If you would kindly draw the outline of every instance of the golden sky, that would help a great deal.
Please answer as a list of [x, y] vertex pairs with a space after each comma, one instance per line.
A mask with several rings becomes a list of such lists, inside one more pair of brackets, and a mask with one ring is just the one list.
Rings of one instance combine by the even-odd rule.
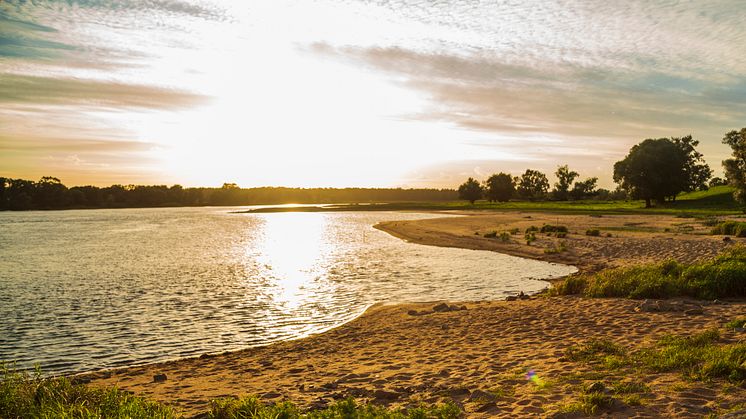
[[550, 173], [563, 163], [586, 176], [599, 176], [601, 186], [610, 187], [612, 166], [634, 144], [645, 138], [693, 134], [717, 175], [729, 150], [719, 142], [726, 131], [746, 126], [746, 9], [740, 1], [363, 1], [87, 0], [73, 1], [0, 1], [0, 176], [36, 179], [44, 175], [59, 176], [67, 185], [133, 183], [218, 186], [227, 181], [244, 186], [355, 186], [454, 187], [470, 176], [483, 179], [497, 170], [518, 174], [529, 167]]

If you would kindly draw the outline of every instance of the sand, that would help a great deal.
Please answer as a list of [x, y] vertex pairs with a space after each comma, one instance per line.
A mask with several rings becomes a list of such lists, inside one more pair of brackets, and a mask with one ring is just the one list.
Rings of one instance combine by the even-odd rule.
[[[431, 313], [432, 304], [376, 305], [357, 319], [338, 328], [308, 338], [223, 354], [95, 373], [84, 376], [93, 385], [113, 385], [172, 405], [189, 417], [205, 411], [211, 399], [255, 394], [270, 402], [288, 399], [304, 407], [322, 407], [333, 401], [350, 395], [365, 401], [397, 406], [453, 400], [461, 405], [469, 417], [517, 417], [553, 415], [561, 406], [576, 400], [582, 386], [600, 379], [609, 383], [627, 378], [599, 373], [598, 367], [565, 359], [566, 349], [594, 338], [607, 338], [627, 348], [651, 344], [664, 333], [688, 334], [723, 325], [725, 321], [746, 314], [746, 301], [705, 305], [703, 314], [689, 316], [680, 311], [647, 313], [634, 310], [641, 302], [621, 299], [586, 299], [574, 297], [536, 297], [524, 301], [466, 302], [467, 310]], [[687, 261], [714, 255], [730, 245], [720, 238], [695, 234], [706, 229], [696, 220], [671, 217], [553, 215], [520, 213], [507, 213], [400, 222], [384, 223], [378, 227], [404, 239], [427, 244], [495, 250], [511, 254], [575, 264], [585, 271], [669, 258]], [[707, 383], [685, 381], [679, 372], [633, 377], [651, 388], [642, 406], [618, 406], [609, 415], [616, 417], [699, 417], [742, 401], [746, 393], [723, 382]], [[531, 246], [482, 238], [481, 233], [546, 223], [567, 225], [572, 233], [566, 238], [570, 251], [555, 255], [544, 254], [543, 249], [557, 239], [543, 236]], [[585, 237], [586, 228], [607, 228], [615, 237]], [[538, 386], [524, 377], [532, 369], [547, 385]], [[725, 339], [742, 339], [736, 331], [724, 331]], [[166, 374], [165, 382], [153, 382], [155, 374]], [[410, 315], [411, 310], [431, 312], [423, 315]], [[489, 391], [495, 398], [485, 398], [479, 391]]]

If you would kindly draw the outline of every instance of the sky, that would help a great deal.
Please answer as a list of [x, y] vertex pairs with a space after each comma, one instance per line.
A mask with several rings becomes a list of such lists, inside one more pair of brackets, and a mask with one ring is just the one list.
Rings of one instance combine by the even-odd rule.
[[730, 150], [720, 142], [725, 132], [746, 126], [746, 6], [740, 1], [498, 0], [494, 1], [276, 0], [124, 0], [0, 1], [0, 176], [30, 179], [51, 175], [71, 185], [156, 184], [215, 187], [231, 181], [241, 186], [362, 187], [455, 187], [470, 176], [482, 180], [501, 170], [517, 175], [529, 168], [551, 173], [565, 163], [585, 177], [598, 176], [600, 186], [613, 188], [612, 167], [635, 144], [647, 138], [693, 135], [717, 175]]

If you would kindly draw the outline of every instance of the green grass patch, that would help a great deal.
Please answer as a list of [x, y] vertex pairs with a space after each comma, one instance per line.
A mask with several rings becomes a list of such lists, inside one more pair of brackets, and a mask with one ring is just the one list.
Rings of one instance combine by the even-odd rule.
[[568, 250], [567, 243], [564, 241], [560, 241], [557, 245], [550, 247], [545, 248], [544, 251], [545, 254], [555, 254], [564, 252]]
[[[136, 396], [116, 388], [100, 388], [77, 384], [66, 378], [43, 378], [39, 370], [32, 374], [14, 369], [0, 363], [0, 418], [7, 419], [45, 418], [74, 419], [97, 419], [104, 418], [133, 419], [173, 419], [182, 417], [168, 406]], [[251, 396], [238, 399], [226, 398], [211, 401], [211, 409], [204, 417], [212, 419], [345, 419], [349, 418], [362, 419], [444, 419], [459, 418], [463, 416], [461, 409], [454, 403], [449, 403], [392, 409], [370, 404], [361, 404], [350, 398], [335, 403], [324, 409], [308, 411], [303, 411], [290, 402], [282, 402], [274, 404], [264, 404], [258, 397]]]
[[719, 256], [707, 261], [691, 264], [681, 264], [674, 261], [605, 270], [598, 273], [569, 277], [552, 291], [556, 295], [580, 294], [589, 297], [657, 298], [666, 298], [683, 296], [706, 299], [742, 297], [746, 296], [746, 248], [737, 245]]
[[220, 399], [212, 402], [212, 408], [207, 417], [211, 419], [241, 419], [245, 418], [268, 419], [294, 419], [298, 418], [317, 419], [345, 419], [349, 418], [360, 419], [431, 419], [441, 419], [458, 418], [462, 416], [462, 412], [458, 406], [452, 403], [447, 403], [434, 406], [422, 406], [405, 409], [389, 409], [385, 407], [368, 404], [361, 404], [350, 398], [337, 402], [325, 409], [306, 412], [301, 411], [291, 403], [285, 402], [267, 406], [254, 396], [237, 399]]
[[617, 344], [607, 339], [593, 339], [580, 346], [572, 346], [566, 350], [565, 357], [573, 361], [584, 361], [597, 360], [600, 356], [611, 355], [625, 355], [626, 352], [624, 348]]
[[78, 418], [83, 419], [92, 418], [115, 418], [142, 419], [159, 418], [165, 419], [178, 417], [173, 410], [164, 405], [135, 396], [115, 388], [96, 388], [72, 383], [68, 378], [43, 378], [38, 370], [33, 374], [17, 371], [3, 364], [0, 368], [0, 417], [9, 419], [32, 418]]
[[731, 221], [727, 221], [721, 223], [717, 225], [711, 230], [711, 234], [716, 235], [729, 235], [739, 237], [746, 237], [746, 222]]
[[581, 396], [575, 401], [561, 407], [559, 411], [561, 413], [582, 413], [586, 415], [594, 415], [600, 413], [601, 411], [610, 409], [614, 403], [614, 398], [601, 392], [594, 392], [596, 393], [585, 394]]
[[540, 230], [541, 233], [555, 233], [559, 232], [562, 233], [566, 233], [568, 232], [568, 228], [566, 226], [562, 225], [543, 225]]
[[646, 349], [639, 352], [635, 357], [646, 367], [655, 372], [681, 371], [687, 377], [700, 380], [708, 380], [716, 378], [724, 378], [736, 383], [743, 383], [746, 378], [746, 343], [720, 344], [720, 336], [718, 331], [713, 329], [690, 336], [664, 336], [655, 347]]
[[744, 325], [746, 325], [746, 319], [742, 318], [740, 319], [736, 319], [732, 320], [725, 324], [725, 328], [730, 329], [740, 328], [744, 328]]

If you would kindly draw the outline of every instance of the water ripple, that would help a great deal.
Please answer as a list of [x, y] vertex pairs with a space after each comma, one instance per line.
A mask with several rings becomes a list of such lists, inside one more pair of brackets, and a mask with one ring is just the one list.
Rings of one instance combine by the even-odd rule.
[[320, 213], [234, 214], [222, 207], [6, 213], [0, 214], [0, 302], [0, 359], [27, 368], [39, 363], [46, 372], [62, 373], [147, 363], [187, 356], [238, 349], [304, 336], [347, 322], [376, 301], [492, 300], [521, 290], [531, 292], [544, 288], [546, 283], [535, 278], [555, 277], [574, 272], [574, 268], [486, 252], [409, 244], [372, 228], [375, 223], [386, 220], [425, 218], [434, 215], [372, 212]]

